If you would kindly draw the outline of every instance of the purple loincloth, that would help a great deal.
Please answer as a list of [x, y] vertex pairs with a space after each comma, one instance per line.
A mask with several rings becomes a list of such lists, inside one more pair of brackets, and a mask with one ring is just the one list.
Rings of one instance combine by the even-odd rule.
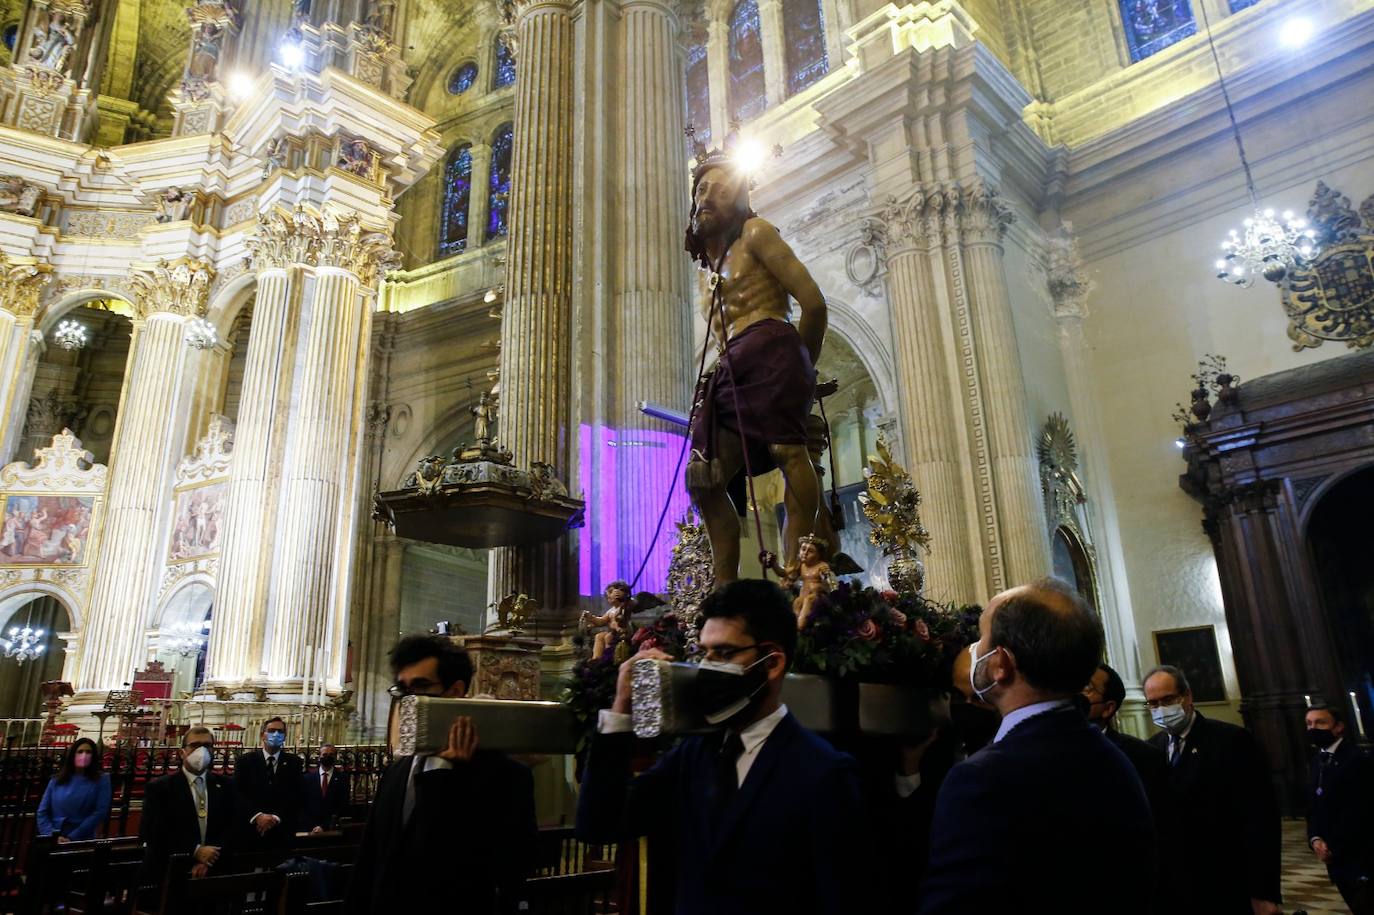
[[776, 467], [768, 450], [768, 444], [808, 444], [807, 421], [814, 400], [816, 373], [808, 352], [795, 327], [787, 321], [767, 319], [748, 326], [727, 342], [728, 358], [722, 357], [714, 371], [701, 381], [695, 396], [699, 404], [691, 432], [692, 448], [709, 460], [717, 456], [716, 431], [721, 428], [738, 434], [736, 397], [751, 469], [755, 477]]

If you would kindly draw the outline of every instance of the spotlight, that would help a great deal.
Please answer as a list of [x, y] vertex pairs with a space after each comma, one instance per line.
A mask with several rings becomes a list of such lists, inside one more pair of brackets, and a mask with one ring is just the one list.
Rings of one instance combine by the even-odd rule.
[[304, 61], [304, 51], [298, 43], [287, 40], [279, 44], [278, 53], [281, 64], [292, 70], [298, 69]]
[[1315, 33], [1316, 29], [1314, 22], [1310, 18], [1303, 16], [1292, 16], [1285, 20], [1279, 27], [1279, 43], [1287, 48], [1294, 49], [1301, 47], [1308, 43]]
[[484, 303], [491, 304], [497, 300], [498, 295], [495, 288], [488, 289], [483, 298]]
[[1175, 440], [1174, 444], [1177, 448], [1181, 449], [1185, 448], [1186, 444], [1185, 439], [1180, 437]]
[[227, 81], [227, 87], [231, 98], [237, 101], [242, 101], [250, 95], [253, 89], [254, 81], [252, 77], [243, 71], [236, 70], [229, 74]]
[[739, 170], [746, 174], [753, 174], [759, 171], [766, 161], [768, 154], [764, 146], [756, 140], [746, 139], [740, 141], [734, 152], [733, 157]]

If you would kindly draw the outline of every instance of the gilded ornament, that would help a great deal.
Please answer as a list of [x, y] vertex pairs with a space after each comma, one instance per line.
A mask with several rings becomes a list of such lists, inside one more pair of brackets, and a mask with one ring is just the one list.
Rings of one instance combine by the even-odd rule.
[[884, 554], [892, 557], [888, 570], [889, 584], [899, 592], [920, 593], [924, 583], [924, 567], [919, 558], [919, 551], [930, 549], [930, 536], [919, 516], [920, 494], [906, 470], [893, 460], [886, 440], [880, 436], [875, 455], [871, 455], [865, 470], [866, 492], [859, 495], [863, 513], [871, 525], [870, 542], [882, 548]]
[[131, 267], [127, 278], [135, 293], [134, 299], [135, 307], [141, 317], [145, 319], [156, 313], [169, 313], [185, 317], [203, 316], [207, 307], [209, 285], [215, 273], [207, 261], [182, 257], [169, 262], [162, 259], [149, 268]]
[[51, 265], [36, 262], [30, 263], [16, 262], [0, 250], [0, 307], [5, 309], [20, 317], [32, 317], [38, 309], [40, 295], [44, 287], [53, 278]]

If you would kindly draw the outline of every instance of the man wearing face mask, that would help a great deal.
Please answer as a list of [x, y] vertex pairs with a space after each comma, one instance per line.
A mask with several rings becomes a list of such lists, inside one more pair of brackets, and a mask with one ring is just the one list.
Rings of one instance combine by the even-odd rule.
[[[381, 776], [360, 846], [344, 908], [355, 915], [391, 912], [442, 913], [449, 915], [511, 915], [525, 909], [524, 884], [536, 856], [537, 834], [532, 776], [528, 768], [498, 752], [479, 749], [476, 728], [470, 717], [457, 717], [450, 728], [447, 746], [437, 754], [399, 755]], [[463, 699], [475, 671], [468, 653], [445, 636], [406, 635], [389, 656], [395, 680], [390, 692], [396, 698], [412, 695]]]
[[1132, 864], [1133, 873], [1143, 887], [1155, 884], [1155, 835], [1144, 791], [1130, 763], [1070, 702], [1094, 672], [1102, 647], [1102, 631], [1096, 616], [1080, 595], [1061, 582], [1047, 578], [994, 596], [980, 617], [980, 640], [970, 647], [970, 691], [997, 708], [1003, 719], [992, 742], [951, 769], [937, 797], [928, 872], [919, 897], [921, 915], [964, 915], [989, 912], [1053, 912], [1057, 915], [1135, 915], [1152, 909], [1147, 893], [1121, 893], [1119, 875], [1113, 868], [1087, 867], [1072, 850], [1086, 842]]
[[234, 776], [236, 795], [245, 811], [243, 823], [245, 848], [251, 850], [281, 849], [289, 843], [299, 818], [300, 795], [298, 790], [303, 771], [303, 762], [299, 756], [283, 749], [287, 735], [284, 719], [275, 717], [265, 722], [261, 731], [262, 748], [245, 752], [237, 760]]
[[1101, 730], [1105, 737], [1125, 755], [1137, 772], [1147, 796], [1163, 848], [1174, 847], [1167, 838], [1171, 834], [1174, 815], [1167, 760], [1163, 752], [1145, 741], [1117, 730], [1114, 724], [1116, 715], [1125, 699], [1125, 685], [1118, 673], [1110, 665], [1099, 664], [1093, 676], [1083, 691], [1087, 704], [1087, 719]]
[[1315, 751], [1310, 766], [1310, 793], [1307, 820], [1309, 844], [1317, 858], [1326, 865], [1329, 876], [1354, 915], [1374, 915], [1374, 759], [1346, 737], [1343, 716], [1338, 708], [1318, 706], [1308, 709], [1305, 716], [1307, 736]]
[[[212, 874], [229, 841], [234, 819], [234, 791], [229, 780], [211, 771], [214, 737], [207, 728], [196, 726], [188, 729], [182, 740], [182, 768], [146, 784], [139, 833], [145, 846], [140, 885], [149, 887], [162, 885], [170, 856], [176, 854], [193, 855], [192, 878], [200, 878]], [[159, 898], [143, 900], [144, 907], [158, 905]]]
[[1244, 728], [1203, 717], [1195, 708], [1186, 675], [1176, 667], [1161, 665], [1146, 673], [1142, 686], [1154, 724], [1163, 730], [1148, 741], [1167, 755], [1180, 835], [1178, 860], [1191, 863], [1175, 871], [1176, 886], [1170, 888], [1171, 912], [1205, 915], [1278, 915], [1280, 901], [1281, 822], [1269, 770], [1258, 743]]
[[300, 787], [300, 830], [314, 835], [334, 827], [339, 816], [348, 805], [350, 794], [348, 775], [336, 770], [337, 750], [333, 745], [323, 744], [320, 749], [317, 767], [303, 775]]
[[720, 731], [684, 739], [641, 776], [631, 779], [631, 667], [641, 658], [667, 659], [661, 651], [644, 650], [621, 666], [613, 706], [602, 713], [586, 764], [577, 815], [578, 835], [592, 842], [616, 842], [648, 835], [651, 849], [671, 846], [679, 871], [673, 900], [650, 910], [685, 915], [751, 915], [781, 911], [794, 915], [838, 915], [874, 911], [869, 901], [874, 878], [865, 840], [869, 835], [855, 762], [800, 725], [780, 701], [783, 679], [796, 647], [797, 629], [789, 598], [771, 582], [741, 579], [723, 586], [703, 601], [700, 643], [706, 655], [698, 676], [697, 704]]

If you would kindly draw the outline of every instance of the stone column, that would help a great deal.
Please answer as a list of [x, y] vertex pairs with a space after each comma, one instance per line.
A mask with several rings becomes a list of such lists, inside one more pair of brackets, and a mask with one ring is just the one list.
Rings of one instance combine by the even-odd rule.
[[291, 361], [297, 335], [303, 270], [310, 256], [309, 238], [291, 215], [275, 210], [260, 216], [257, 231], [247, 242], [258, 277], [236, 427], [236, 439], [227, 492], [214, 628], [207, 648], [206, 683], [235, 686], [257, 677], [263, 669], [263, 647], [266, 636], [266, 610], [273, 555], [270, 531], [275, 530], [277, 498], [291, 385]]
[[352, 542], [364, 404], [366, 388], [366, 358], [371, 330], [371, 295], [380, 267], [393, 261], [388, 236], [364, 231], [356, 216], [323, 215], [313, 233], [318, 241], [309, 298], [302, 316], [301, 358], [295, 369], [292, 422], [288, 428], [276, 552], [287, 559], [276, 569], [270, 613], [272, 632], [266, 666], [268, 684], [293, 684], [307, 677], [323, 683], [342, 671], [351, 575]]
[[51, 277], [51, 268], [47, 264], [13, 262], [0, 251], [0, 467], [13, 460], [18, 442], [24, 427], [35, 356], [41, 351], [42, 338], [33, 332], [40, 293]]
[[712, 116], [711, 131], [712, 145], [722, 147], [733, 115], [729, 110], [729, 88], [730, 82], [728, 36], [728, 23], [714, 18], [708, 22], [708, 42], [707, 46], [709, 91]]
[[[500, 368], [501, 390], [499, 436], [521, 468], [536, 460], [550, 464], [561, 479], [568, 478], [571, 366], [571, 280], [573, 265], [573, 69], [574, 37], [572, 0], [518, 0], [516, 29], [520, 69], [516, 87], [510, 230], [507, 245], [506, 297], [503, 312]], [[565, 542], [559, 541], [544, 548], [493, 550], [489, 576], [490, 598], [520, 590], [540, 600], [546, 608], [563, 608], [572, 601], [573, 591]]]
[[183, 339], [185, 320], [204, 313], [212, 270], [205, 262], [182, 258], [171, 263], [161, 262], [150, 269], [131, 269], [130, 282], [137, 291], [135, 329], [111, 453], [110, 478], [102, 540], [83, 636], [77, 691], [103, 691], [120, 688], [146, 656], [144, 635], [156, 590], [165, 545], [158, 540], [169, 507], [171, 474], [183, 451], [187, 394], [183, 378], [188, 349]]
[[[679, 431], [641, 414], [637, 403], [645, 400], [687, 412], [692, 378], [687, 259], [681, 244], [686, 218], [686, 157], [682, 135], [682, 73], [676, 9], [665, 0], [629, 0], [622, 7], [620, 24], [622, 89], [619, 94], [620, 182], [615, 205], [617, 252], [611, 260], [617, 277], [609, 323], [609, 359], [604, 365], [610, 436], [622, 444], [602, 451], [601, 460], [613, 464], [614, 512], [593, 530], [606, 548], [605, 527], [614, 525], [614, 578], [632, 578], [652, 539], [664, 498], [675, 488], [683, 504], [671, 517], [679, 518], [687, 500], [672, 472], [681, 441]], [[641, 586], [654, 590], [663, 588], [670, 537], [664, 534]], [[611, 579], [602, 581], [611, 564], [601, 562], [592, 589], [597, 594]], [[588, 493], [603, 505], [604, 494]]]
[[925, 558], [927, 591], [933, 598], [966, 601], [989, 596], [976, 562], [978, 541], [970, 525], [971, 514], [964, 470], [967, 453], [952, 405], [959, 401], [951, 375], [951, 342], [941, 314], [948, 310], [947, 293], [932, 266], [932, 257], [938, 265], [942, 220], [939, 210], [928, 205], [935, 199], [919, 191], [906, 202], [892, 205], [885, 214], [888, 240], [887, 294], [890, 305], [895, 360], [899, 385], [902, 437], [906, 466], [923, 498], [922, 519], [931, 536], [932, 548]]
[[764, 68], [767, 108], [772, 109], [787, 99], [788, 74], [783, 10], [781, 0], [762, 0], [758, 3]]
[[470, 251], [482, 245], [486, 237], [486, 225], [489, 215], [490, 187], [491, 147], [485, 143], [474, 143], [471, 147], [472, 164], [471, 181], [471, 192], [468, 210], [468, 229], [466, 250]]
[[996, 549], [989, 552], [989, 575], [992, 592], [1028, 582], [1052, 572], [1047, 526], [1013, 316], [1004, 272], [1002, 237], [1012, 217], [1008, 206], [991, 190], [979, 183], [960, 191], [959, 222], [980, 385], [978, 403], [986, 417], [986, 436], [997, 532]]

